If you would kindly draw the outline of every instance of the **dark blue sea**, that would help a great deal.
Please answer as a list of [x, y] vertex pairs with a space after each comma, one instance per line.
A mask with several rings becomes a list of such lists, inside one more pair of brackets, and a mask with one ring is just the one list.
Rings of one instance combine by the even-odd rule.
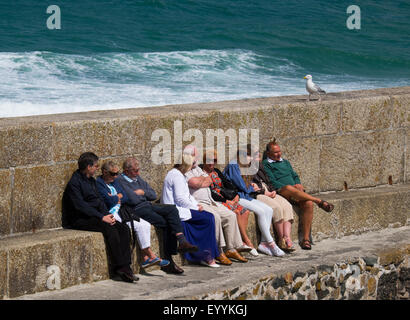
[[[387, 1], [261, 0], [22, 0], [0, 0], [0, 117], [105, 109], [156, 106], [169, 104], [214, 101], [296, 94], [305, 94], [305, 74], [311, 74], [315, 83], [330, 92], [410, 85], [410, 0]], [[346, 22], [351, 15], [346, 10], [351, 4], [360, 7], [360, 29], [349, 29]], [[60, 29], [50, 29], [47, 21], [52, 18], [56, 27], [57, 11], [47, 12], [47, 8], [52, 5], [58, 6], [60, 15]]]

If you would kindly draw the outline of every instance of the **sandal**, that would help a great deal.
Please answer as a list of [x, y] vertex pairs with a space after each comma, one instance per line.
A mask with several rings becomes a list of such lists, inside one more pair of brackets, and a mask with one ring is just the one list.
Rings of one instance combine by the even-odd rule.
[[322, 200], [321, 201], [318, 205], [319, 207], [320, 208], [327, 212], [331, 212], [334, 208], [334, 205], [326, 201]]
[[305, 250], [311, 250], [311, 244], [309, 240], [308, 239], [304, 239], [301, 244], [301, 248]]
[[292, 252], [296, 250], [294, 246], [293, 245], [292, 241], [288, 238], [285, 238], [285, 243], [289, 252]]
[[[282, 238], [279, 242], [278, 244], [279, 248], [288, 253], [295, 251], [295, 249], [292, 244], [290, 240], [288, 239]], [[288, 242], [289, 240], [290, 244]]]

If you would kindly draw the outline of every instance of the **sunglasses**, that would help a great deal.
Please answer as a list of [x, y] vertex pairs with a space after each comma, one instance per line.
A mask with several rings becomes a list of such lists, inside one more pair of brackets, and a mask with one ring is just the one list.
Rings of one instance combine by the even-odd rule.
[[109, 171], [110, 176], [118, 176], [119, 174], [119, 172], [113, 172]]

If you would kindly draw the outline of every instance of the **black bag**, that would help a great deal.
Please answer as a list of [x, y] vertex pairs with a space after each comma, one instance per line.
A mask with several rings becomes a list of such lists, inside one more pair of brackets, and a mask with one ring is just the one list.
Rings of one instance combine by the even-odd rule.
[[127, 204], [121, 204], [120, 209], [118, 213], [122, 220], [122, 223], [130, 222], [131, 224], [132, 244], [132, 251], [136, 245], [136, 235], [134, 227], [134, 220], [139, 221], [141, 221], [139, 217], [136, 213], [135, 207]]
[[135, 207], [132, 206], [127, 204], [121, 204], [120, 209], [118, 213], [124, 223], [127, 222], [134, 221], [132, 220], [140, 221], [140, 219], [138, 215], [136, 213]]
[[233, 200], [238, 194], [238, 190], [235, 185], [228, 180], [225, 176], [219, 169], [215, 168], [214, 170], [218, 175], [222, 182], [223, 187], [218, 187], [220, 190], [222, 196], [227, 200]]
[[236, 197], [237, 193], [236, 191], [231, 189], [225, 188], [220, 188], [220, 191], [223, 197], [228, 200], [232, 200]]
[[249, 193], [249, 196], [253, 198], [254, 199], [256, 199], [258, 195], [262, 195], [264, 194], [264, 190], [258, 190], [260, 191], [256, 191]]

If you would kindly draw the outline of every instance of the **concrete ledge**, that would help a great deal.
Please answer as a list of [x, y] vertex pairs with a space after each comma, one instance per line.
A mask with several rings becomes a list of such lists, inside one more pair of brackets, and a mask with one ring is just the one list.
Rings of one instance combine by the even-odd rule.
[[[57, 285], [61, 289], [72, 286], [102, 280], [109, 279], [108, 265], [104, 240], [100, 233], [60, 229], [39, 232], [0, 239], [0, 297], [11, 298], [27, 294], [49, 290]], [[315, 242], [328, 238], [334, 238], [392, 227], [405, 226], [409, 218], [410, 194], [410, 185], [390, 186], [320, 195], [324, 199], [331, 201], [336, 205], [334, 211], [330, 214], [315, 207], [312, 235]], [[249, 218], [248, 233], [253, 243], [257, 246], [260, 237], [256, 224], [255, 217], [252, 213]], [[151, 232], [151, 246], [155, 253], [162, 252], [160, 241], [162, 235], [152, 227]], [[133, 253], [133, 268], [136, 273], [140, 272], [140, 255]], [[295, 215], [296, 220], [293, 227], [293, 239], [297, 243], [298, 216]], [[55, 275], [58, 266], [60, 283], [56, 283]], [[181, 256], [177, 256], [175, 260], [179, 263], [185, 265]]]
[[[0, 299], [11, 298], [32, 293], [64, 288], [85, 283], [91, 283], [95, 281], [110, 279], [108, 258], [105, 243], [101, 233], [64, 229], [44, 230], [39, 232], [0, 239]], [[163, 251], [159, 241], [163, 235], [152, 226], [151, 231], [151, 248], [158, 254]], [[140, 267], [141, 258], [139, 251], [134, 250], [132, 256], [132, 266], [135, 273], [144, 272]], [[184, 264], [182, 256], [178, 255], [174, 259], [178, 264]], [[150, 269], [159, 269], [159, 267], [154, 267]]]
[[18, 236], [0, 240], [0, 257], [3, 257], [5, 263], [0, 264], [7, 270], [2, 270], [0, 288], [4, 289], [1, 296], [12, 298], [21, 295], [44, 291], [56, 287], [62, 288], [108, 278], [108, 269], [104, 242], [102, 234], [98, 233], [69, 230], [55, 230], [53, 231], [45, 231], [33, 234]]
[[[369, 231], [377, 230], [393, 226], [397, 227], [406, 225], [410, 217], [410, 184], [382, 186], [366, 189], [324, 194], [319, 195], [320, 198], [331, 201], [335, 206], [333, 212], [329, 214], [315, 206], [312, 233], [314, 239], [318, 240], [329, 237], [336, 238], [352, 234], [358, 234]], [[294, 226], [293, 233], [297, 229]]]
[[[265, 256], [249, 257], [249, 263], [236, 263], [216, 269], [195, 265], [186, 265], [184, 276], [168, 275], [160, 271], [155, 270], [146, 275], [140, 275], [140, 280], [134, 284], [106, 280], [72, 287], [62, 290], [57, 290], [22, 296], [18, 300], [72, 300], [154, 300], [203, 299], [271, 299], [393, 299], [402, 298], [407, 299], [410, 292], [409, 262], [410, 226], [396, 228], [388, 228], [376, 231], [334, 239], [330, 238], [317, 242], [309, 252], [298, 248], [294, 253], [281, 258]], [[164, 308], [152, 311], [161, 317]], [[340, 276], [336, 279], [331, 278], [333, 271]], [[387, 257], [384, 252], [390, 253]]]

